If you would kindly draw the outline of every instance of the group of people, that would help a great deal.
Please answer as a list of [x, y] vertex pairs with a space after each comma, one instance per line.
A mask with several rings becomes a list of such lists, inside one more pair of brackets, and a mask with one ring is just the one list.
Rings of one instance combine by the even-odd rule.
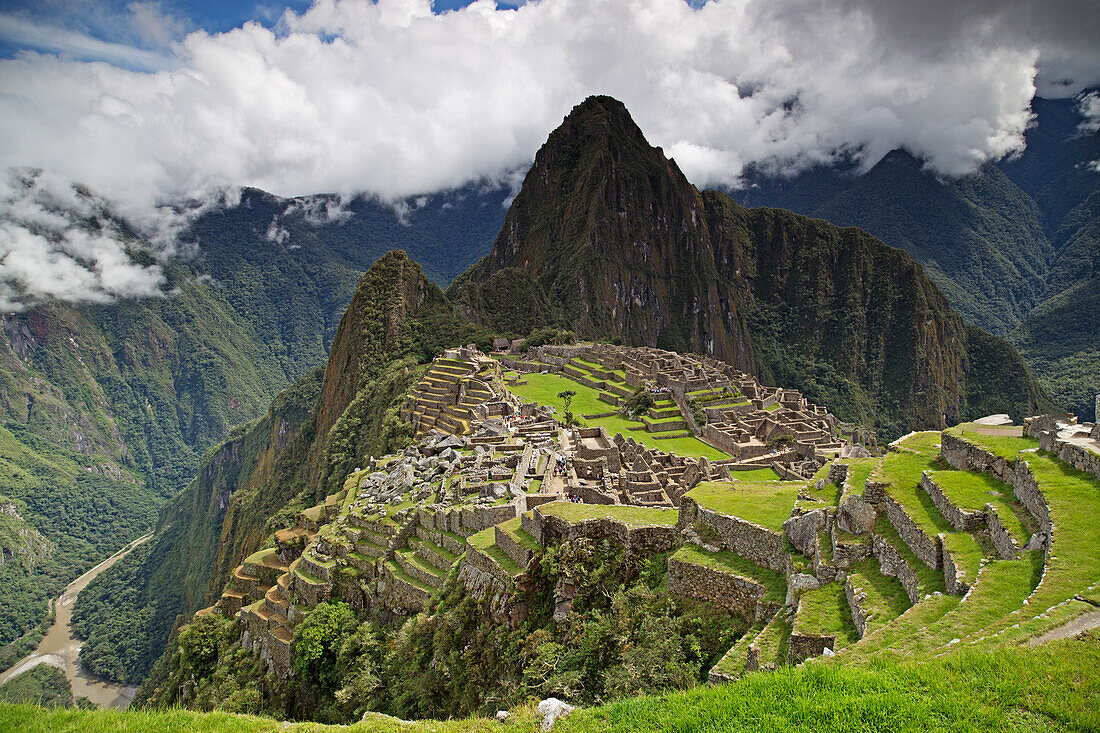
[[666, 386], [656, 385], [658, 386], [651, 386], [647, 387], [647, 392], [651, 394], [667, 394], [671, 393], [671, 389]]
[[582, 499], [578, 496], [574, 494], [568, 494], [568, 501], [571, 503], [584, 503]]

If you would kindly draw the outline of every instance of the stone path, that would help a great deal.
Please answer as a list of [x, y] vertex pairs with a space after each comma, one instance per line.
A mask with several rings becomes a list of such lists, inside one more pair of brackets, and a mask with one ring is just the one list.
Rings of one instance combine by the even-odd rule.
[[1029, 640], [1029, 645], [1034, 646], [1055, 640], [1073, 637], [1092, 629], [1100, 628], [1100, 610], [1095, 610], [1077, 617], [1064, 625]]

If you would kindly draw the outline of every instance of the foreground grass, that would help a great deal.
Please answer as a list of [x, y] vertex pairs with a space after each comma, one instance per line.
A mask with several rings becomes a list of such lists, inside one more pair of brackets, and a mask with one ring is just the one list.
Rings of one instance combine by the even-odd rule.
[[[759, 731], [868, 731], [1087, 731], [1100, 729], [1100, 676], [1093, 672], [1100, 664], [1100, 639], [1087, 638], [1054, 642], [1037, 648], [1009, 648], [986, 653], [968, 651], [918, 664], [910, 662], [878, 664], [863, 670], [815, 662], [799, 667], [748, 676], [732, 684], [715, 687], [702, 686], [682, 693], [625, 700], [580, 711], [554, 725], [557, 733], [600, 731], [675, 731], [679, 733]], [[408, 723], [377, 717], [347, 727], [284, 723], [269, 719], [220, 713], [193, 713], [181, 710], [147, 711], [92, 711], [52, 710], [26, 705], [0, 705], [0, 730], [41, 731], [119, 731], [126, 733], [173, 731], [228, 731], [232, 733], [271, 731], [362, 731], [372, 733], [394, 731], [454, 733], [489, 731], [536, 731], [533, 703], [512, 711], [509, 721], [503, 724], [489, 718]]]

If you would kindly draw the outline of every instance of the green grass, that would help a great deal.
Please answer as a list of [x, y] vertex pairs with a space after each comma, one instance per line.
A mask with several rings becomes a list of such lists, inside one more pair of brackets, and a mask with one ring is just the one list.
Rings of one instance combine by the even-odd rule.
[[[1100, 514], [1100, 481], [1089, 474], [1076, 470], [1048, 454], [1030, 453], [1024, 456], [1045, 497], [1054, 523], [1053, 545], [1047, 558], [1046, 571], [1042, 582], [1029, 600], [1029, 604], [1002, 619], [992, 630], [1006, 630], [1005, 639], [1020, 639], [1041, 633], [1057, 624], [1054, 619], [1041, 617], [1048, 609], [1085, 590], [1100, 580], [1100, 524], [1095, 520]], [[1009, 628], [1018, 623], [1018, 628]]]
[[880, 459], [876, 458], [860, 458], [848, 461], [849, 468], [848, 470], [847, 483], [855, 493], [862, 493], [867, 480], [873, 469]]
[[933, 455], [938, 453], [941, 440], [941, 434], [937, 431], [924, 431], [915, 433], [899, 441], [897, 445], [900, 447], [909, 449], [925, 455]]
[[513, 576], [517, 576], [523, 573], [524, 569], [495, 544], [495, 532], [493, 526], [469, 536], [467, 540], [470, 546], [490, 557], [506, 572]]
[[540, 553], [543, 548], [534, 537], [521, 528], [521, 524], [522, 518], [517, 516], [498, 525], [497, 526], [524, 548], [534, 553]]
[[929, 477], [943, 492], [948, 499], [958, 508], [969, 511], [983, 511], [986, 504], [994, 504], [1000, 521], [1021, 546], [1025, 544], [1031, 532], [1018, 515], [1026, 511], [1015, 499], [1011, 487], [991, 475], [972, 471], [944, 470], [946, 471], [929, 471]]
[[774, 602], [783, 602], [786, 592], [786, 580], [784, 574], [760, 566], [727, 550], [716, 552], [710, 552], [695, 545], [687, 544], [677, 550], [670, 558], [698, 565], [758, 582], [767, 589], [767, 593], [763, 596], [763, 600]]
[[909, 599], [897, 578], [883, 575], [876, 560], [867, 559], [852, 565], [848, 572], [848, 579], [857, 594], [862, 593], [867, 596], [860, 604], [866, 615], [866, 634], [872, 633], [897, 618], [910, 607]]
[[758, 623], [746, 631], [723, 657], [714, 665], [713, 670], [736, 678], [745, 673], [748, 650], [753, 641], [757, 638], [764, 627], [764, 623]]
[[[1100, 667], [1100, 640], [1092, 639], [1056, 641], [1038, 648], [1009, 648], [985, 652], [965, 650], [941, 659], [881, 664], [867, 668], [815, 661], [805, 666], [749, 675], [728, 685], [698, 687], [683, 692], [627, 699], [578, 711], [554, 724], [555, 733], [662, 731], [682, 733], [747, 733], [751, 731], [838, 733], [856, 730], [867, 733], [946, 731], [968, 732], [1083, 731], [1100, 729], [1100, 675], [1086, 673]], [[488, 717], [460, 720], [406, 722], [375, 715], [350, 726], [282, 722], [267, 718], [220, 713], [199, 713], [180, 709], [108, 711], [53, 710], [27, 705], [0, 705], [0, 729], [44, 733], [75, 731], [134, 733], [178, 731], [245, 733], [284, 731], [291, 733], [425, 733], [432, 730], [438, 733], [531, 733], [536, 723], [533, 702], [514, 709], [504, 724]]]
[[982, 430], [989, 430], [988, 426], [981, 426], [970, 423], [964, 423], [944, 431], [980, 446], [997, 456], [1009, 460], [1014, 460], [1020, 451], [1038, 448], [1039, 444], [1037, 439], [1025, 436], [1018, 437], [1005, 435], [994, 435], [982, 434]]
[[961, 602], [938, 619], [912, 631], [904, 639], [900, 639], [888, 649], [880, 651], [880, 656], [913, 657], [927, 657], [954, 640], [964, 638], [969, 634], [978, 632], [1013, 610], [1018, 609], [1037, 583], [1042, 572], [1042, 552], [1030, 552], [1019, 560], [990, 560], [983, 565], [972, 590]]
[[775, 615], [753, 642], [752, 646], [760, 649], [760, 665], [774, 664], [781, 667], [786, 665], [789, 639], [791, 632], [791, 626], [782, 613]]
[[[508, 390], [524, 401], [553, 407], [562, 415], [564, 407], [562, 400], [556, 396], [563, 391], [577, 392], [571, 403], [571, 411], [578, 416], [586, 414], [599, 414], [615, 410], [614, 406], [598, 400], [599, 391], [585, 386], [566, 377], [554, 374], [528, 374], [526, 386], [506, 386]], [[628, 420], [619, 415], [609, 417], [586, 420], [578, 418], [588, 426], [603, 426], [612, 437], [617, 433], [630, 437], [649, 448], [695, 458], [704, 456], [714, 461], [730, 458], [727, 454], [693, 437], [687, 437], [659, 440], [644, 430], [631, 430], [645, 425], [641, 422]]]
[[834, 651], [845, 648], [859, 638], [852, 621], [850, 608], [845, 595], [843, 583], [828, 583], [816, 589], [808, 590], [802, 594], [792, 630], [792, 634], [817, 636], [828, 635], [836, 636]]
[[736, 516], [774, 531], [781, 532], [783, 523], [790, 517], [801, 482], [735, 482], [702, 482], [686, 494], [703, 507], [728, 516]]
[[778, 473], [770, 467], [754, 469], [743, 471], [738, 471], [732, 472], [733, 478], [742, 481], [772, 481], [781, 480]]
[[579, 504], [557, 501], [541, 505], [538, 509], [542, 514], [556, 516], [574, 523], [590, 519], [605, 518], [619, 521], [631, 528], [651, 526], [676, 526], [678, 519], [678, 512], [673, 509], [663, 509], [631, 506], [613, 505]]

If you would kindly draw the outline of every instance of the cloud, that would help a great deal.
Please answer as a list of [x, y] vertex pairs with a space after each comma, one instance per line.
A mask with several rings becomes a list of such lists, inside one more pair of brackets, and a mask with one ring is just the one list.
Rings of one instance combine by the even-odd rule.
[[[33, 52], [0, 62], [0, 165], [43, 167], [106, 194], [135, 212], [166, 201], [206, 197], [212, 187], [251, 185], [285, 196], [330, 192], [347, 195], [365, 192], [389, 200], [504, 176], [527, 165], [540, 144], [573, 105], [592, 93], [612, 94], [625, 102], [652, 143], [663, 146], [696, 185], [735, 184], [747, 164], [787, 172], [845, 154], [871, 165], [892, 148], [905, 147], [943, 174], [960, 174], [1021, 148], [1036, 84], [1068, 96], [1100, 80], [1100, 26], [1094, 1], [1030, 3], [1016, 1], [714, 0], [694, 9], [682, 0], [545, 0], [502, 12], [489, 0], [436, 16], [428, 0], [317, 0], [305, 13], [286, 12], [272, 30], [254, 22], [222, 34], [195, 31], [171, 47], [171, 66], [150, 74], [118, 68], [118, 63], [89, 63]], [[179, 32], [150, 10], [148, 39]]]
[[42, 171], [8, 171], [0, 180], [0, 311], [17, 311], [42, 301], [52, 299], [75, 303], [108, 303], [118, 299], [159, 296], [165, 279], [160, 265], [155, 262], [139, 263], [138, 256], [161, 253], [152, 252], [124, 230], [126, 225], [112, 217], [105, 202]]

